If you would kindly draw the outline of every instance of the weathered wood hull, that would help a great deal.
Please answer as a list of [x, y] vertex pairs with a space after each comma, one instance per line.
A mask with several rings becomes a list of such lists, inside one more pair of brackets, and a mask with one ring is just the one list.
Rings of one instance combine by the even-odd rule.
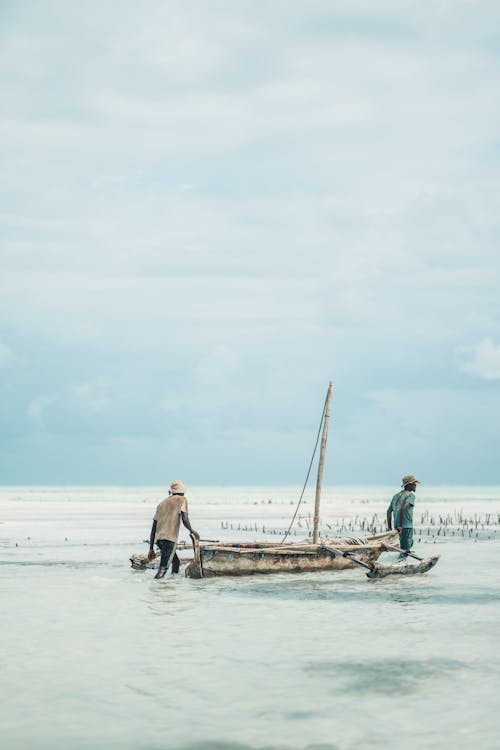
[[[203, 577], [228, 576], [239, 576], [278, 573], [297, 573], [327, 570], [339, 570], [357, 567], [355, 563], [339, 556], [334, 556], [325, 550], [320, 550], [312, 554], [276, 553], [267, 554], [260, 550], [242, 555], [235, 552], [215, 551], [202, 551], [202, 565]], [[380, 547], [374, 547], [363, 550], [355, 550], [357, 557], [363, 561], [368, 562], [375, 561], [381, 553]], [[185, 574], [190, 577], [189, 567]]]
[[[277, 573], [301, 573], [331, 570], [341, 570], [358, 567], [356, 563], [339, 555], [334, 555], [321, 544], [316, 545], [305, 542], [288, 545], [280, 549], [275, 546], [262, 544], [254, 547], [239, 545], [221, 545], [201, 546], [199, 550], [199, 559], [188, 566], [186, 570], [186, 577], [199, 577], [200, 565], [203, 577], [232, 576], [242, 576]], [[342, 544], [336, 543], [336, 547], [344, 552], [351, 553], [364, 562], [369, 563], [375, 562], [384, 550], [383, 545], [397, 538], [397, 534], [389, 533], [366, 539], [366, 544]]]
[[433, 556], [415, 563], [395, 564], [389, 564], [374, 562], [372, 570], [366, 573], [367, 577], [372, 578], [382, 578], [391, 575], [409, 575], [422, 574], [427, 572], [435, 566], [439, 559], [439, 556]]
[[[389, 532], [362, 539], [331, 539], [314, 546], [310, 541], [292, 543], [281, 547], [275, 543], [265, 542], [244, 543], [230, 542], [215, 544], [201, 544], [196, 546], [194, 560], [180, 560], [187, 565], [185, 576], [193, 578], [227, 576], [242, 576], [279, 573], [303, 573], [328, 570], [341, 570], [358, 567], [356, 563], [339, 555], [334, 554], [326, 548], [330, 545], [341, 551], [350, 553], [363, 562], [374, 563], [384, 550], [384, 544], [394, 543], [398, 538], [397, 532]], [[139, 570], [158, 568], [159, 563], [159, 555], [149, 562], [146, 555], [140, 554], [130, 557], [132, 568]]]

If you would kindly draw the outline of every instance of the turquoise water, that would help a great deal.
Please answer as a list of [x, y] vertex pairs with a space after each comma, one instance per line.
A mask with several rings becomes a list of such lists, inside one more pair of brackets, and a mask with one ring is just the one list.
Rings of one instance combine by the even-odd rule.
[[[237, 748], [241, 750], [397, 748], [408, 742], [419, 748], [499, 748], [497, 707], [500, 684], [500, 546], [491, 527], [488, 539], [431, 538], [416, 551], [442, 555], [439, 565], [426, 576], [368, 581], [361, 571], [196, 581], [174, 576], [157, 583], [151, 571], [134, 572], [127, 566], [130, 553], [144, 551], [155, 504], [163, 495], [152, 489], [4, 489], [0, 490], [0, 566], [2, 647], [0, 660], [3, 686], [0, 713], [0, 737], [8, 750], [111, 749], [136, 750]], [[190, 493], [192, 524], [210, 538], [262, 537], [261, 526], [285, 525], [297, 493], [286, 489], [230, 489], [200, 488]], [[497, 488], [423, 490], [416, 509], [447, 513], [458, 508], [477, 515], [500, 511], [500, 493]], [[324, 518], [330, 520], [384, 512], [388, 490], [353, 488], [325, 493]], [[259, 532], [235, 532], [237, 524], [257, 523]], [[221, 530], [221, 522], [233, 523], [233, 530]]]

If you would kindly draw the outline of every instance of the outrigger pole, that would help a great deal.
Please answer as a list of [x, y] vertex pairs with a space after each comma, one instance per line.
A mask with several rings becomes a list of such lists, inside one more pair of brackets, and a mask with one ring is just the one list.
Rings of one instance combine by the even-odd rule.
[[326, 448], [331, 407], [331, 402], [334, 384], [330, 380], [327, 394], [324, 419], [319, 462], [316, 487], [314, 519], [313, 544], [317, 544], [319, 536], [319, 521], [320, 503], [323, 477], [324, 463]]

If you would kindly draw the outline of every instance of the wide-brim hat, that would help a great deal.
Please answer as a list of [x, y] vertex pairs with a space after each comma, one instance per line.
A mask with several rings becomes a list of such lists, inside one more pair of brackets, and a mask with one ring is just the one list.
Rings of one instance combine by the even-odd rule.
[[184, 483], [180, 480], [176, 480], [171, 483], [170, 488], [170, 492], [173, 494], [185, 493], [186, 491], [186, 487]]
[[403, 487], [409, 484], [417, 484], [422, 483], [413, 475], [407, 475], [402, 478], [402, 485]]

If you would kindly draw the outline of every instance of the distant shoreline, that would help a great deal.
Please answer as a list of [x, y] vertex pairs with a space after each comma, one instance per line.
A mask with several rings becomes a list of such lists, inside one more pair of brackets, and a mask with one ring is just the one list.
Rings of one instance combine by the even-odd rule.
[[[168, 481], [163, 484], [94, 484], [4, 484], [0, 485], [0, 490], [81, 490], [106, 490], [117, 489], [134, 491], [141, 490], [166, 491], [168, 487]], [[265, 483], [253, 484], [200, 484], [190, 483], [188, 488], [192, 492], [210, 489], [261, 490], [295, 490], [300, 486], [296, 484]], [[337, 492], [357, 490], [372, 490], [391, 491], [399, 486], [397, 482], [390, 484], [373, 483], [369, 484], [328, 484], [323, 486], [323, 492]], [[427, 490], [432, 491], [450, 489], [469, 489], [500, 490], [500, 484], [474, 484], [448, 483], [444, 482], [439, 484], [424, 484], [419, 489], [419, 495], [423, 495]], [[314, 487], [314, 483], [310, 482], [309, 488]]]

